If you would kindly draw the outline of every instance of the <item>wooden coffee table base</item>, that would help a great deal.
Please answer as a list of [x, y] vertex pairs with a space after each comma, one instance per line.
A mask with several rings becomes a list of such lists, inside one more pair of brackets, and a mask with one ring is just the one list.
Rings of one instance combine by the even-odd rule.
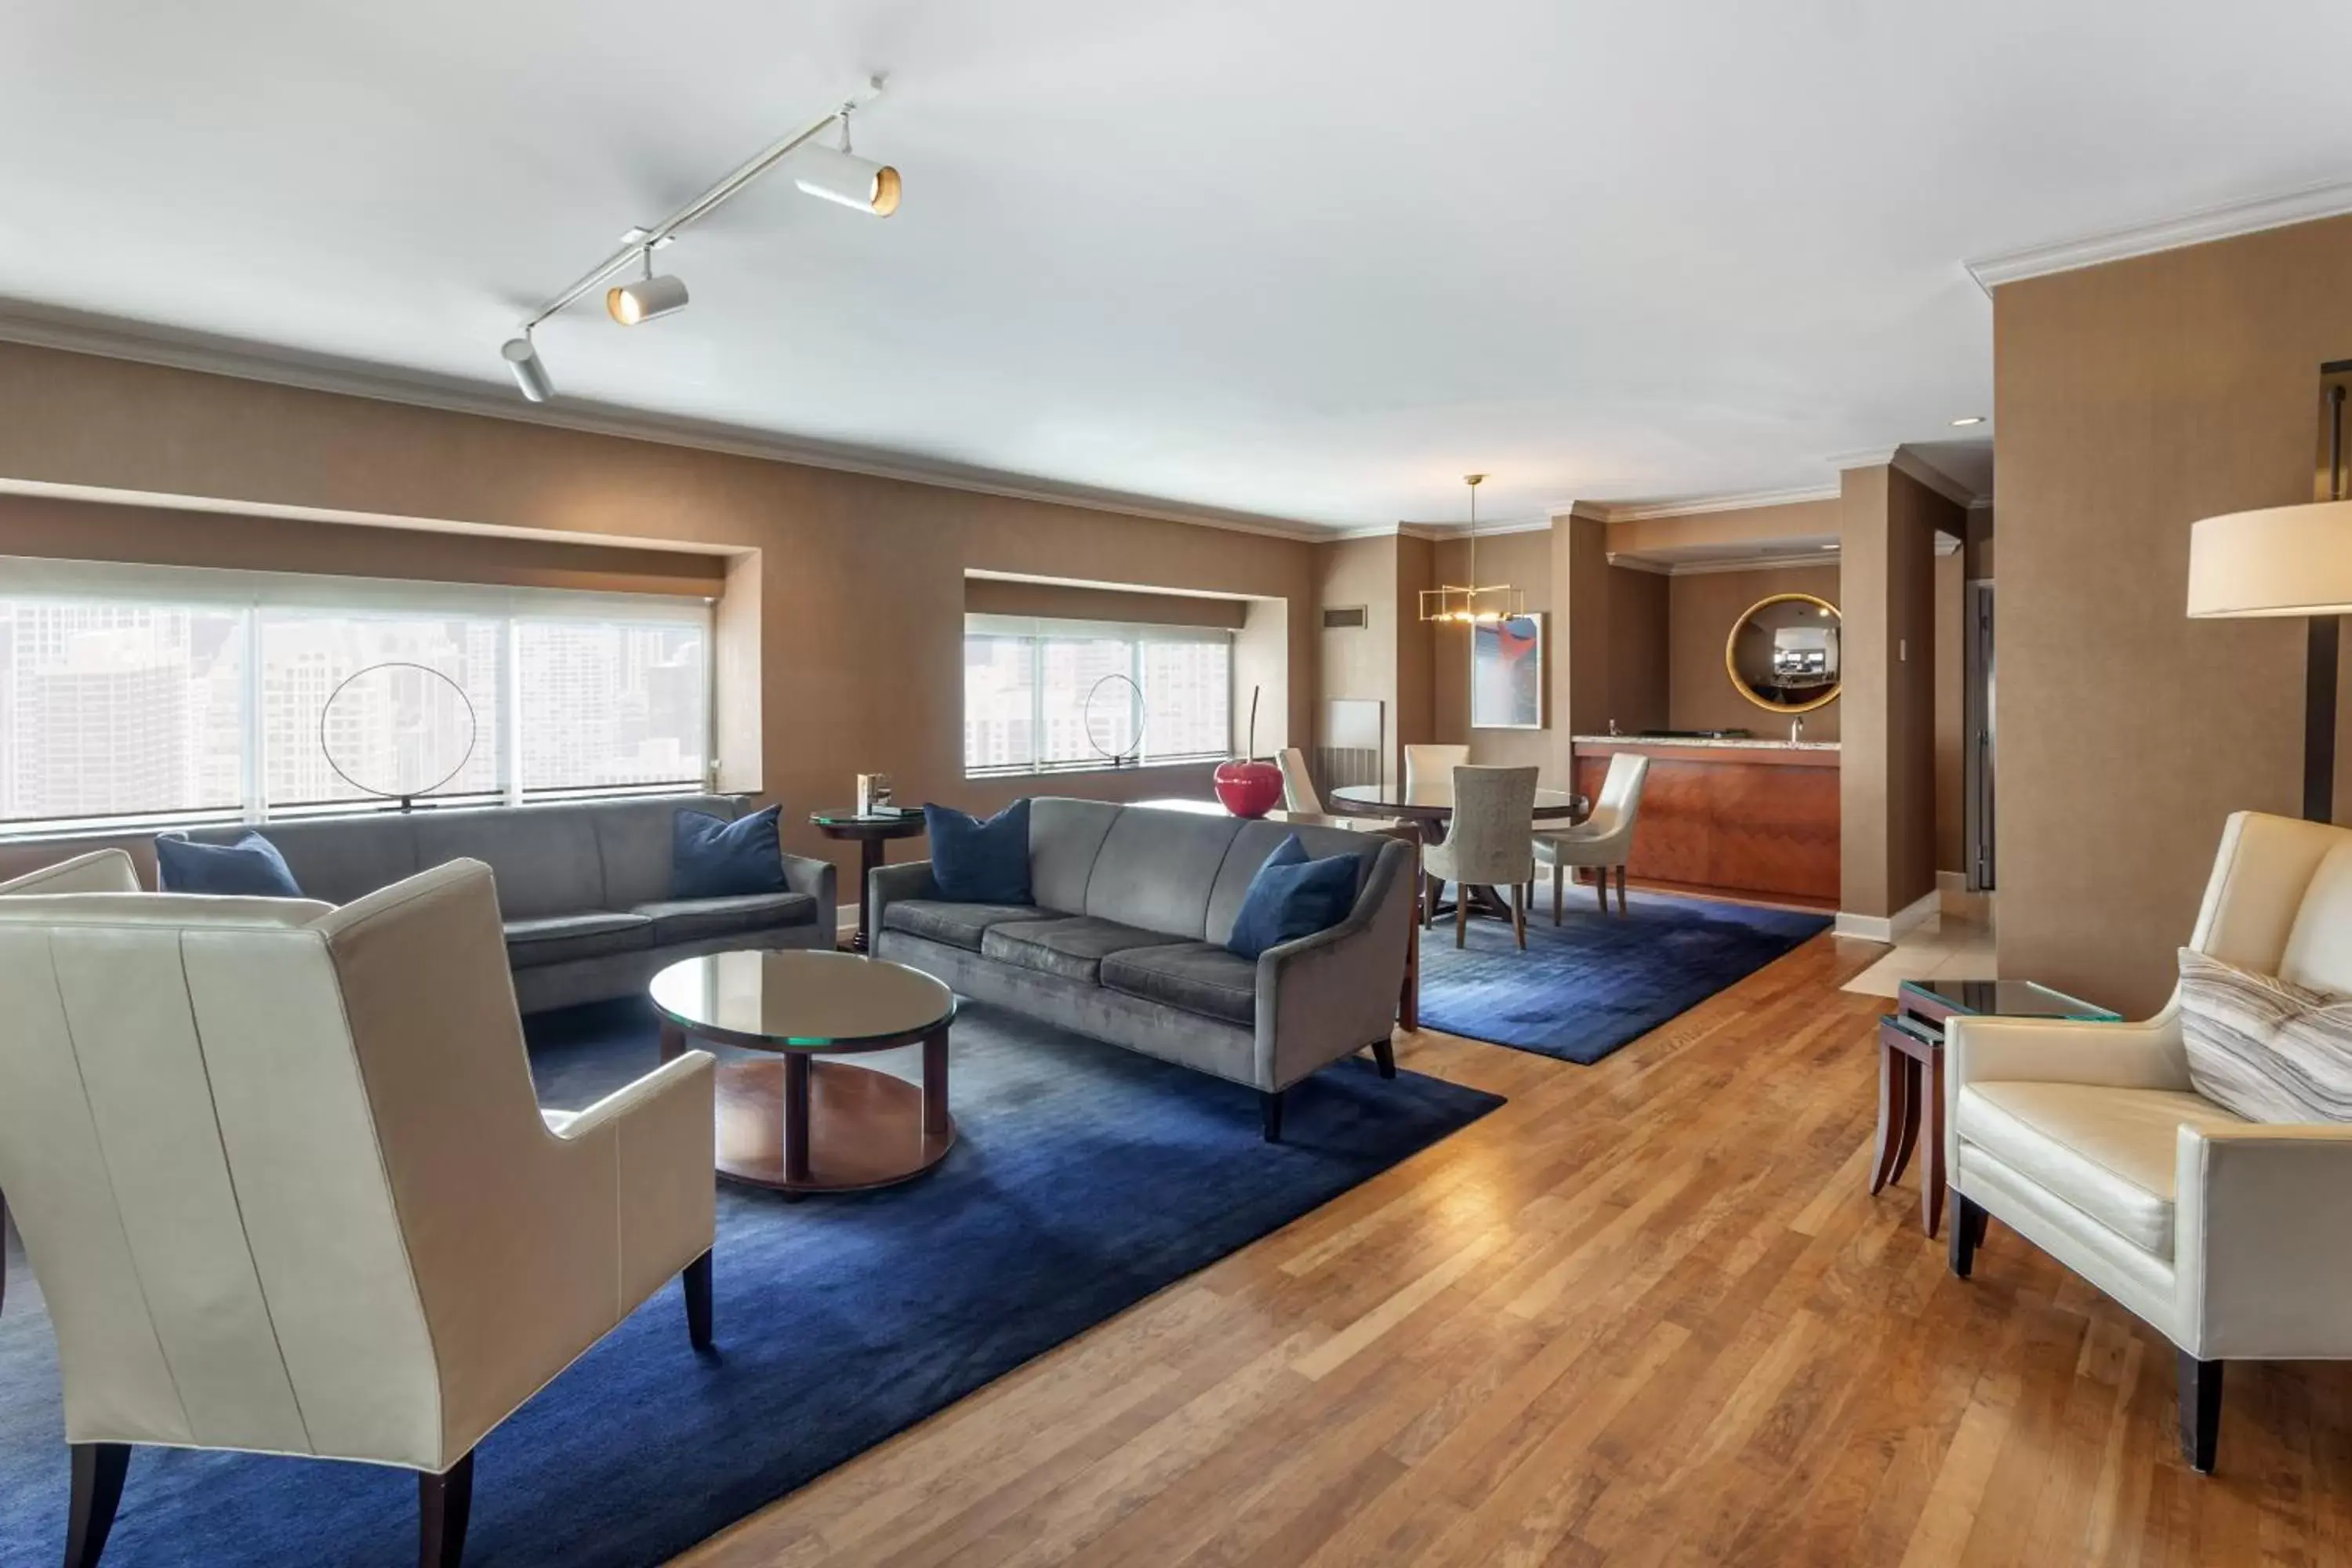
[[856, 1064], [797, 1054], [720, 1063], [716, 1070], [718, 1173], [729, 1179], [791, 1193], [859, 1191], [896, 1184], [924, 1174], [943, 1160], [956, 1141], [955, 1122], [946, 1108], [946, 1036], [926, 1042], [926, 1082], [922, 1086]]

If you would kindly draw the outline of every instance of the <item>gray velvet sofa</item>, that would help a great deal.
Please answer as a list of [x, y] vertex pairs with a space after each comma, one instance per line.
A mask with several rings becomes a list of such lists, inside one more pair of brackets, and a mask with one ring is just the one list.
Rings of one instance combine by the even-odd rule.
[[[484, 860], [493, 871], [519, 1006], [526, 1013], [640, 993], [659, 968], [691, 954], [739, 948], [832, 947], [837, 940], [835, 872], [831, 862], [784, 854], [782, 861], [790, 892], [678, 901], [670, 899], [673, 817], [681, 807], [734, 820], [746, 807], [739, 797], [704, 795], [483, 809], [436, 809], [265, 824], [258, 830], [278, 848], [305, 895], [341, 904], [458, 857]], [[191, 831], [191, 839], [232, 843], [248, 829], [230, 826]]]
[[[1038, 797], [1031, 805], [1031, 905], [964, 904], [940, 900], [928, 861], [880, 867], [868, 882], [876, 954], [929, 973], [964, 994], [1259, 1089], [1267, 1139], [1279, 1138], [1283, 1091], [1321, 1067], [1369, 1047], [1385, 1076], [1394, 1074], [1390, 1042], [1412, 925], [1412, 849], [1392, 837], [1073, 799]], [[1267, 856], [1295, 830], [1312, 857], [1353, 854], [1364, 862], [1355, 907], [1341, 925], [1244, 960], [1223, 948], [1252, 878]]]

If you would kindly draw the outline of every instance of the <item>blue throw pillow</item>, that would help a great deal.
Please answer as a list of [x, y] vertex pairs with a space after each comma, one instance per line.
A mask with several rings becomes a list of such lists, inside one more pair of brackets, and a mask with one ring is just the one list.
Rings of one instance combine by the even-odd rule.
[[161, 834], [155, 841], [160, 889], [164, 891], [230, 896], [299, 898], [304, 896], [278, 848], [261, 834], [249, 830], [232, 845], [197, 843], [178, 833]]
[[1309, 858], [1300, 837], [1294, 833], [1271, 854], [1254, 876], [1226, 944], [1229, 952], [1254, 960], [1270, 947], [1329, 929], [1347, 918], [1355, 902], [1360, 868], [1358, 856], [1346, 855], [1318, 859]]
[[1023, 905], [1031, 902], [1029, 802], [1024, 796], [984, 822], [954, 808], [928, 804], [923, 808], [930, 850], [933, 879], [941, 899], [951, 901]]
[[679, 808], [674, 816], [671, 898], [684, 900], [779, 893], [790, 890], [782, 862], [780, 837], [780, 805], [773, 805], [730, 821], [698, 811]]

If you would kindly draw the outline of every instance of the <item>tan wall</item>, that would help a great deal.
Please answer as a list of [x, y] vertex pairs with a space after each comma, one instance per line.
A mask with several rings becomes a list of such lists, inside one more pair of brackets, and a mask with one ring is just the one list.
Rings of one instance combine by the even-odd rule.
[[1639, 553], [1661, 549], [1784, 542], [1793, 538], [1835, 539], [1841, 531], [1841, 502], [1833, 498], [1818, 500], [1612, 522], [1606, 525], [1606, 545], [1609, 552]]
[[1886, 803], [1890, 913], [1936, 890], [1937, 782], [1937, 532], [1962, 536], [1966, 510], [1899, 470], [1894, 470], [1888, 485], [1889, 563], [1888, 629], [1894, 644], [1888, 690], [1888, 767]]
[[[1383, 536], [1338, 541], [1312, 547], [1315, 591], [1311, 622], [1318, 629], [1319, 647], [1313, 732], [1318, 744], [1327, 743], [1328, 702], [1332, 700], [1370, 700], [1381, 702], [1387, 746], [1383, 763], [1384, 778], [1401, 777], [1401, 743], [1398, 739], [1398, 585], [1396, 537]], [[1321, 609], [1359, 605], [1366, 609], [1366, 624], [1362, 628], [1321, 629]]]
[[1664, 574], [1612, 566], [1608, 573], [1608, 700], [1603, 727], [1612, 720], [1623, 732], [1671, 726], [1671, 579]]
[[[890, 772], [902, 797], [990, 806], [1032, 787], [1028, 781], [965, 782], [961, 763], [961, 618], [969, 569], [1286, 599], [1289, 605], [1288, 732], [1307, 734], [1316, 658], [1316, 547], [1296, 541], [1136, 518], [15, 345], [0, 344], [0, 479], [623, 541], [634, 545], [696, 544], [758, 553], [730, 571], [719, 636], [757, 605], [759, 651], [719, 657], [723, 783], [751, 783], [786, 804], [787, 843], [798, 852], [849, 857], [803, 826], [807, 808], [846, 801], [856, 772]], [[1204, 767], [1059, 777], [1053, 788], [1120, 798], [1207, 790]], [[757, 742], [725, 721], [749, 705], [758, 710]]]
[[1246, 623], [1247, 601], [1185, 595], [1104, 590], [1090, 587], [985, 578], [966, 578], [963, 607], [970, 613], [1055, 619], [1089, 620], [1147, 625], [1239, 629]]
[[1937, 868], [1941, 872], [1964, 870], [1964, 825], [1966, 553], [1958, 551], [1937, 558], [1935, 571], [1934, 634], [1935, 831]]
[[[2000, 574], [1996, 616], [2000, 973], [2043, 981], [2139, 1016], [2159, 1005], [2169, 989], [2226, 814], [2239, 808], [2294, 815], [2299, 807], [2304, 624], [2296, 621], [2189, 621], [2184, 615], [2189, 525], [2205, 515], [2312, 500], [2319, 365], [2352, 356], [2352, 218], [2336, 218], [2006, 285], [1994, 291]], [[2339, 764], [2336, 819], [2346, 819], [2352, 767]]]
[[1401, 534], [1396, 539], [1397, 710], [1394, 733], [1400, 745], [1423, 743], [1436, 739], [1438, 626], [1420, 620], [1421, 591], [1439, 585], [1438, 546], [1433, 541]]
[[[1776, 594], [1802, 593], [1841, 605], [1841, 571], [1834, 565], [1684, 574], [1669, 579], [1669, 728], [1686, 730], [1747, 728], [1766, 738], [1785, 739], [1790, 719], [1754, 704], [1735, 687], [1724, 665], [1725, 646], [1736, 623], [1757, 602]], [[1804, 715], [1807, 740], [1840, 740], [1843, 697]]]

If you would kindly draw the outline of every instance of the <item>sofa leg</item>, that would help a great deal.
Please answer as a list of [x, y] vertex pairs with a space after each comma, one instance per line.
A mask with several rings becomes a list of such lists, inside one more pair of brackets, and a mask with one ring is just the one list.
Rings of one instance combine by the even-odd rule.
[[2200, 1474], [2210, 1474], [2214, 1468], [2221, 1404], [2225, 1363], [2218, 1360], [2201, 1361], [2182, 1351], [2178, 1355], [2179, 1405], [2179, 1436], [2182, 1458]]
[[1965, 1279], [1971, 1276], [1975, 1249], [1983, 1234], [1984, 1209], [1954, 1189], [1949, 1193], [1954, 1207], [1948, 1239], [1949, 1269], [1956, 1277]]
[[97, 1568], [115, 1519], [127, 1472], [130, 1447], [121, 1443], [71, 1444], [70, 1513], [64, 1562], [67, 1568]]
[[1262, 1121], [1262, 1135], [1265, 1142], [1281, 1142], [1284, 1090], [1272, 1090], [1260, 1092]]
[[696, 1351], [709, 1351], [713, 1345], [712, 1317], [712, 1253], [707, 1250], [683, 1270], [682, 1277], [690, 1342]]
[[1372, 1043], [1370, 1047], [1380, 1077], [1393, 1079], [1396, 1076], [1396, 1067], [1392, 1039], [1384, 1037]]
[[475, 1456], [470, 1451], [445, 1475], [419, 1474], [419, 1568], [460, 1568], [469, 1521]]

